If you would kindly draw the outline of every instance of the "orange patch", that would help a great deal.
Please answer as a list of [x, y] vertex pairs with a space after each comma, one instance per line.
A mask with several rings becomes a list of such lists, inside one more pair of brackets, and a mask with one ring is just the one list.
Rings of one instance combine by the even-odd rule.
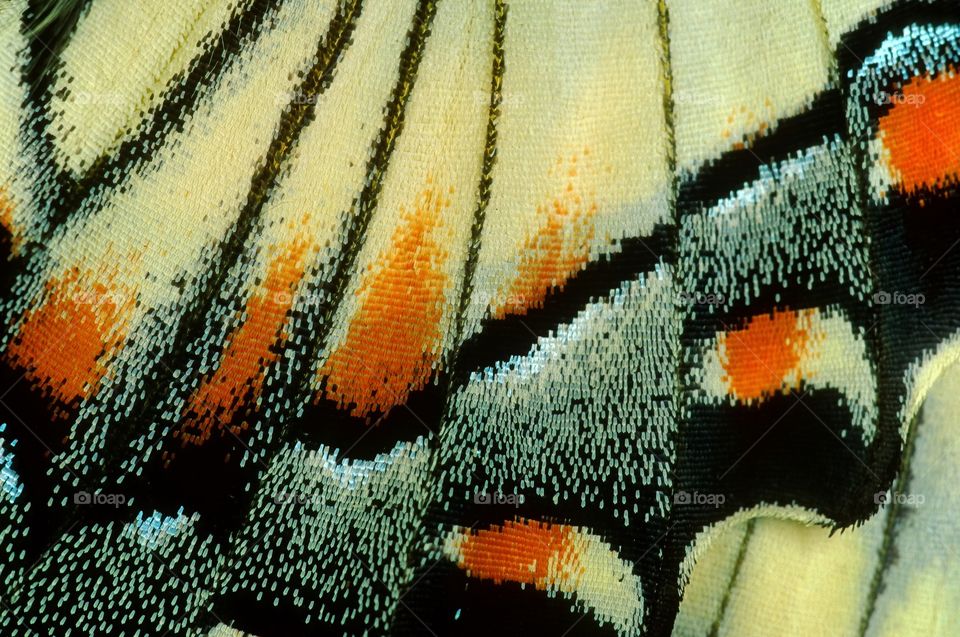
[[[541, 307], [548, 294], [555, 289], [562, 290], [567, 280], [586, 265], [590, 252], [590, 243], [595, 235], [593, 219], [597, 212], [597, 206], [592, 196], [582, 192], [577, 179], [586, 164], [577, 165], [578, 158], [575, 154], [570, 160], [570, 166], [566, 171], [567, 182], [560, 194], [537, 208], [537, 215], [544, 219], [540, 229], [525, 241], [521, 249], [517, 276], [503, 294], [501, 299], [491, 307], [492, 317], [499, 319], [509, 314], [524, 315], [531, 309]], [[562, 160], [556, 170], [562, 174]]]
[[889, 154], [889, 164], [899, 180], [901, 188], [908, 193], [954, 183], [960, 179], [960, 76], [942, 75], [935, 77], [927, 76], [915, 77], [903, 87], [902, 93], [890, 97], [894, 105], [879, 121], [879, 136]]
[[92, 274], [82, 275], [75, 269], [67, 272], [62, 278], [49, 281], [46, 287], [46, 295], [39, 306], [27, 312], [18, 333], [8, 345], [6, 356], [12, 365], [24, 370], [25, 377], [40, 386], [63, 406], [93, 395], [107, 368], [108, 361], [121, 345], [125, 337], [126, 320], [134, 304], [133, 299], [118, 287], [98, 282], [91, 284], [85, 282]]
[[10, 246], [13, 253], [16, 254], [19, 248], [19, 237], [16, 231], [14, 219], [13, 215], [14, 211], [14, 207], [13, 203], [6, 194], [7, 190], [6, 186], [0, 186], [0, 225], [7, 233], [11, 238]]
[[0, 226], [7, 230], [7, 232], [12, 234], [13, 230], [13, 204], [6, 195], [7, 187], [0, 187]]
[[[718, 338], [718, 345], [721, 349], [721, 359], [731, 393], [741, 400], [760, 399], [779, 391], [790, 390], [784, 384], [785, 376], [797, 367], [806, 348], [808, 340], [808, 331], [800, 326], [800, 319], [812, 311], [808, 310], [797, 312], [786, 310], [752, 317], [744, 328], [727, 332]], [[725, 348], [725, 358], [722, 353]]]
[[736, 150], [742, 150], [751, 146], [756, 140], [769, 134], [772, 130], [771, 123], [774, 119], [774, 111], [772, 101], [766, 98], [763, 105], [763, 113], [759, 114], [742, 105], [732, 110], [726, 119], [726, 125], [721, 131], [721, 137], [726, 141], [733, 137], [735, 128], [741, 128], [744, 132], [742, 138], [733, 142], [732, 148]]
[[[302, 278], [306, 264], [307, 243], [297, 239], [286, 252], [271, 261], [263, 284], [248, 300], [245, 311], [245, 320], [230, 336], [215, 372], [203, 382], [191, 397], [186, 418], [176, 435], [186, 442], [201, 445], [209, 439], [215, 427], [231, 421], [239, 408], [249, 397], [258, 395], [262, 388], [265, 368], [277, 359], [275, 344], [284, 338], [283, 329], [288, 314], [292, 307], [296, 285]], [[234, 434], [247, 428], [244, 422]]]
[[555, 585], [548, 568], [553, 560], [554, 574], [564, 571], [567, 575], [581, 573], [584, 569], [580, 564], [575, 545], [571, 540], [574, 533], [573, 526], [555, 525], [520, 518], [516, 521], [506, 521], [502, 527], [493, 527], [464, 536], [459, 547], [458, 567], [467, 571], [469, 576], [493, 581], [498, 584], [505, 582], [515, 582], [531, 584], [542, 591]]
[[364, 299], [357, 313], [351, 320], [344, 340], [329, 357], [319, 371], [320, 376], [327, 376], [327, 396], [338, 402], [341, 408], [350, 406], [350, 413], [357, 417], [386, 412], [406, 401], [410, 393], [425, 387], [439, 358], [440, 329], [447, 278], [441, 268], [448, 255], [434, 236], [443, 209], [450, 205], [450, 201], [440, 189], [429, 187], [418, 195], [411, 210], [401, 207], [399, 225], [391, 238], [390, 248], [368, 270], [355, 293]]

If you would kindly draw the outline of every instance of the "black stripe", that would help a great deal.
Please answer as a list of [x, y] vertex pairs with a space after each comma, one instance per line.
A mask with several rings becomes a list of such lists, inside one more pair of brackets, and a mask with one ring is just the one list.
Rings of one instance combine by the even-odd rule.
[[[307, 406], [313, 397], [314, 362], [318, 360], [325, 350], [332, 326], [332, 320], [344, 297], [371, 219], [377, 206], [384, 179], [397, 139], [403, 131], [406, 105], [413, 88], [436, 8], [436, 0], [420, 0], [407, 35], [406, 45], [400, 57], [397, 79], [386, 107], [383, 125], [373, 147], [362, 192], [354, 203], [354, 211], [343, 234], [340, 249], [333, 255], [332, 275], [329, 280], [315, 280], [303, 290], [313, 298], [322, 299], [317, 311], [306, 315], [295, 316], [291, 331], [301, 338], [292, 340], [299, 345], [296, 358], [312, 363], [295, 367], [292, 371], [276, 364], [267, 375], [266, 385], [275, 391], [294, 388], [293, 404]], [[296, 430], [296, 422], [293, 427], [288, 427], [285, 436]]]
[[[885, 380], [886, 369], [895, 369], [896, 351], [890, 356], [887, 352], [886, 326], [889, 320], [884, 320], [889, 311], [871, 302], [847, 308], [854, 309], [861, 319], [852, 322], [864, 330], [863, 337], [873, 361], [876, 377], [877, 434], [868, 452], [868, 462], [880, 474], [884, 481], [877, 489], [884, 488], [894, 481], [896, 466], [907, 458], [902, 454], [899, 431], [899, 389], [902, 385], [901, 375], [897, 374], [893, 386]], [[851, 137], [848, 122], [847, 143], [854, 160], [855, 195], [863, 215], [862, 227], [868, 241], [865, 247], [869, 267], [867, 273], [871, 296], [884, 289], [883, 264], [887, 262], [903, 264], [896, 250], [890, 250], [889, 241], [898, 241], [895, 235], [883, 229], [870, 199], [869, 168], [873, 164], [864, 142]], [[847, 33], [841, 40], [836, 51], [840, 76], [845, 80], [841, 88], [845, 104], [850, 104], [852, 87], [857, 82], [851, 74], [851, 62], [859, 66], [862, 62], [861, 56], [846, 43], [852, 34]], [[881, 33], [876, 24], [870, 24], [862, 30], [871, 33]]]
[[352, 34], [361, 10], [362, 0], [350, 0], [332, 20], [324, 38], [319, 44], [315, 62], [297, 88], [282, 115], [276, 133], [259, 167], [252, 177], [250, 191], [236, 223], [216, 249], [216, 256], [211, 258], [211, 273], [203, 285], [204, 290], [184, 312], [185, 319], [164, 366], [177, 369], [189, 360], [186, 345], [202, 337], [205, 323], [226, 281], [229, 271], [243, 251], [244, 247], [261, 223], [261, 212], [302, 132], [314, 120], [317, 97], [327, 89], [332, 81], [337, 64], [352, 41]]
[[682, 214], [698, 214], [702, 207], [707, 207], [728, 196], [760, 177], [760, 168], [796, 155], [808, 147], [822, 144], [842, 134], [846, 130], [845, 103], [839, 89], [827, 89], [815, 97], [812, 104], [799, 114], [779, 121], [768, 136], [757, 139], [744, 148], [726, 152], [717, 159], [706, 163], [699, 167], [695, 177], [688, 177], [680, 184], [678, 196], [678, 207]]
[[[68, 10], [51, 18], [48, 13], [49, 4], [43, 0], [29, 0], [26, 13], [22, 16], [21, 31], [27, 42], [27, 61], [20, 78], [27, 91], [20, 113], [19, 134], [21, 149], [31, 148], [35, 153], [37, 165], [29, 186], [33, 205], [38, 214], [50, 217], [56, 216], [55, 212], [65, 208], [65, 201], [71, 197], [75, 187], [74, 181], [57, 167], [55, 160], [55, 143], [49, 131], [52, 121], [49, 105], [56, 73], [60, 65], [60, 54], [72, 35], [78, 21], [90, 0], [79, 1]], [[38, 220], [31, 219], [29, 223], [36, 226]]]
[[[851, 31], [842, 35], [840, 42], [835, 52], [840, 70], [840, 77], [846, 77], [848, 72], [859, 70], [865, 60], [875, 52], [888, 37], [900, 35], [906, 27], [915, 24], [947, 24], [960, 22], [960, 11], [955, 0], [903, 0], [880, 12], [875, 16], [867, 16]], [[924, 63], [922, 57], [919, 62]]]
[[548, 295], [542, 307], [533, 309], [522, 315], [509, 315], [501, 319], [484, 318], [479, 332], [467, 340], [461, 347], [454, 379], [454, 384], [465, 384], [471, 373], [495, 366], [498, 361], [505, 362], [513, 355], [526, 355], [538, 340], [555, 332], [560, 325], [570, 322], [590, 303], [604, 298], [623, 283], [636, 279], [641, 274], [673, 261], [675, 230], [673, 226], [657, 225], [649, 237], [622, 239], [619, 252], [604, 256], [590, 263], [566, 283], [562, 291], [554, 291]]
[[[497, 141], [497, 123], [499, 119], [502, 99], [502, 86], [505, 69], [504, 49], [507, 9], [504, 0], [495, 0], [495, 19], [493, 36], [491, 86], [485, 149], [478, 191], [478, 201], [472, 226], [467, 259], [464, 266], [463, 281], [455, 323], [455, 343], [459, 344], [463, 337], [465, 316], [473, 290], [475, 272], [482, 243], [482, 233], [490, 197], [493, 178], [492, 173], [496, 161]], [[451, 368], [457, 367], [455, 359], [460, 350], [457, 346]]]
[[736, 585], [742, 565], [745, 559], [756, 524], [758, 518], [751, 518], [746, 524], [746, 528], [739, 547], [738, 552], [731, 574], [724, 591], [719, 608], [710, 629], [709, 637], [718, 637], [721, 624], [726, 614], [732, 592]]
[[[370, 459], [381, 453], [389, 452], [400, 441], [413, 441], [418, 437], [436, 433], [446, 405], [446, 398], [449, 394], [449, 375], [440, 373], [422, 389], [412, 392], [403, 403], [385, 413], [376, 413], [365, 416], [354, 416], [334, 400], [325, 399], [309, 404], [290, 432], [300, 441], [314, 447], [324, 445], [341, 450], [345, 456], [354, 459]], [[504, 68], [503, 57], [503, 45], [506, 16], [506, 8], [502, 0], [496, 0], [496, 9], [492, 53], [493, 61], [489, 110], [483, 161], [474, 216], [454, 330], [455, 342], [459, 342], [463, 327], [463, 316], [470, 297], [471, 285], [478, 255], [486, 209], [490, 196], [491, 175], [496, 156], [496, 125], [500, 110], [502, 77]], [[325, 395], [326, 383], [325, 379], [317, 394]]]
[[[184, 318], [170, 347], [160, 346], [152, 358], [159, 359], [151, 387], [131, 412], [146, 414], [136, 418], [137, 422], [151, 423], [160, 421], [163, 405], [153, 402], [158, 392], [179, 382], [174, 372], [187, 364], [193, 352], [189, 345], [203, 338], [205, 325], [231, 269], [260, 222], [262, 210], [302, 132], [313, 119], [318, 96], [331, 84], [338, 61], [352, 41], [352, 33], [361, 8], [361, 0], [351, 0], [335, 16], [328, 27], [326, 36], [319, 43], [314, 64], [305, 75], [283, 113], [267, 152], [252, 178], [250, 191], [236, 223], [226, 238], [218, 245], [210, 259], [210, 274], [203, 283], [203, 292], [184, 308]], [[104, 456], [110, 460], [126, 450], [132, 437], [143, 432], [134, 425], [119, 429], [108, 441]], [[97, 471], [90, 482], [94, 482], [103, 471]]]
[[245, 40], [252, 44], [269, 31], [265, 26], [267, 16], [277, 10], [283, 0], [254, 0], [247, 12], [238, 8], [216, 37], [210, 38], [204, 51], [192, 60], [187, 70], [171, 79], [171, 87], [162, 100], [140, 123], [136, 133], [124, 139], [116, 149], [97, 158], [83, 176], [74, 182], [70, 175], [58, 169], [58, 180], [70, 184], [61, 203], [51, 211], [47, 231], [38, 238], [45, 242], [53, 230], [83, 206], [86, 201], [104, 198], [109, 191], [121, 189], [131, 175], [136, 174], [136, 168], [151, 161], [155, 152], [166, 142], [168, 134], [174, 130], [182, 130], [210, 83], [233, 64], [240, 62]]
[[[669, 230], [671, 246], [674, 253], [674, 261], [677, 265], [673, 274], [673, 290], [678, 291], [684, 289], [685, 269], [679, 257], [680, 249], [679, 233], [681, 216], [678, 203], [681, 184], [676, 157], [676, 142], [673, 97], [672, 51], [670, 44], [670, 12], [665, 0], [658, 0], [658, 22], [664, 79], [663, 94], [663, 104], [668, 143], [667, 150], [668, 173], [670, 177], [669, 203], [672, 213], [672, 226]], [[645, 628], [649, 635], [671, 635], [680, 602], [676, 585], [644, 588], [645, 614]], [[671, 508], [662, 522], [663, 534], [658, 541], [662, 541], [664, 548], [658, 555], [649, 555], [647, 559], [655, 564], [655, 582], [678, 582], [680, 564], [683, 558], [677, 542], [672, 539], [675, 533], [674, 528], [678, 522]], [[672, 371], [676, 390], [683, 386], [678, 360], [668, 372]], [[679, 430], [681, 418], [677, 405], [679, 397], [673, 396], [673, 416]], [[677, 358], [682, 354], [683, 330], [679, 328]], [[671, 485], [664, 485], [662, 489], [676, 488], [676, 476], [670, 471], [672, 478]], [[672, 320], [681, 321], [680, 311], [675, 309]], [[676, 467], [676, 454], [671, 467]], [[671, 502], [673, 494], [671, 489], [670, 498]]]
[[[386, 172], [398, 137], [402, 134], [405, 118], [405, 109], [412, 90], [432, 21], [435, 14], [435, 0], [421, 0], [416, 10], [405, 48], [401, 55], [397, 82], [386, 107], [384, 124], [375, 145], [364, 188], [355, 205], [355, 214], [345, 233], [342, 249], [337, 253], [330, 300], [327, 306], [329, 320], [343, 299], [371, 219], [376, 209]], [[331, 321], [326, 320], [324, 333], [317, 343], [322, 346], [325, 342]]]
[[[214, 438], [199, 449], [181, 449], [180, 441], [167, 439], [163, 446], [176, 454], [172, 471], [161, 467], [159, 458], [154, 459], [146, 471], [177, 484], [173, 491], [182, 492], [181, 486], [194, 474], [203, 474], [229, 454], [233, 459], [226, 465], [219, 464], [218, 472], [230, 474], [228, 479], [210, 479], [203, 492], [186, 504], [207, 512], [206, 518], [217, 524], [212, 530], [219, 538], [242, 522], [252, 489], [247, 489], [294, 426], [283, 418], [266, 420], [257, 406], [239, 411], [237, 417], [248, 424], [257, 441], [239, 440], [229, 435]], [[373, 146], [363, 192], [354, 204], [358, 210], [345, 234], [349, 237], [334, 266], [335, 278], [329, 292], [316, 292], [328, 301], [321, 326], [313, 327], [313, 317], [295, 312], [293, 332], [301, 337], [290, 339], [288, 347], [296, 349], [296, 361], [313, 361], [312, 347], [320, 348], [329, 328], [329, 318], [342, 298], [368, 222], [375, 208], [386, 165], [402, 126], [404, 108], [412, 86], [433, 11], [433, 2], [424, 1], [415, 15], [393, 93], [386, 110], [385, 123]], [[187, 316], [194, 316], [193, 325], [183, 328], [171, 352], [172, 360], [160, 370], [164, 377], [157, 386], [167, 388], [178, 382], [171, 371], [186, 368], [197, 350], [188, 346], [201, 342], [212, 305], [216, 303], [229, 268], [224, 264], [220, 278], [209, 283], [206, 296], [210, 305], [188, 311]], [[308, 401], [313, 370], [310, 365], [300, 366], [294, 363], [294, 371], [284, 365], [292, 357], [286, 356], [267, 370], [262, 392], [263, 404], [270, 405], [279, 400], [280, 392], [284, 392], [283, 403], [290, 399], [289, 390], [300, 391], [302, 402]], [[353, 0], [331, 27], [332, 35], [318, 57], [333, 64], [351, 40], [354, 24], [360, 12], [361, 0]], [[319, 63], [297, 91], [290, 107], [302, 113], [300, 126], [313, 117], [315, 97], [329, 82], [333, 68]], [[258, 198], [257, 191], [266, 194], [273, 177], [255, 178], [251, 199]], [[232, 263], [251, 233], [244, 232], [242, 238], [227, 242], [236, 252], [227, 261]], [[295, 144], [295, 137], [278, 135], [276, 146], [290, 152]], [[169, 422], [169, 415], [164, 415], [165, 401], [150, 404], [150, 411]], [[149, 494], [156, 493], [155, 487], [146, 482], [136, 488]], [[264, 165], [274, 165], [279, 172], [282, 157], [271, 158]], [[288, 428], [278, 437], [269, 432], [279, 427]], [[247, 450], [251, 447], [256, 448], [256, 457], [251, 461]], [[125, 440], [116, 446], [121, 452], [129, 447]], [[185, 493], [181, 493], [178, 503], [183, 506]], [[162, 502], [166, 506], [175, 506], [170, 502]], [[150, 416], [144, 422], [155, 422]]]

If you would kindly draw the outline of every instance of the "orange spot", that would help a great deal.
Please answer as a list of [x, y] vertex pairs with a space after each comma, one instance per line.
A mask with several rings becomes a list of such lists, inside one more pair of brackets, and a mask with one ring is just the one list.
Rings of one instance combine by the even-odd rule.
[[811, 309], [798, 312], [787, 310], [752, 317], [745, 327], [719, 335], [718, 342], [727, 382], [732, 393], [739, 399], [760, 399], [779, 391], [789, 390], [784, 384], [786, 375], [796, 368], [806, 348], [809, 333], [800, 324], [801, 319], [811, 314]]
[[20, 242], [18, 232], [17, 234], [13, 215], [14, 211], [14, 207], [13, 203], [6, 194], [7, 190], [7, 186], [0, 186], [0, 224], [6, 231], [10, 237], [10, 245], [12, 253], [16, 254], [19, 249]]
[[542, 591], [558, 584], [558, 576], [562, 571], [567, 577], [581, 575], [585, 569], [579, 562], [579, 556], [572, 538], [575, 532], [572, 526], [556, 525], [521, 518], [516, 521], [506, 521], [502, 527], [493, 527], [463, 536], [459, 549], [458, 566], [472, 577], [492, 580], [496, 583], [515, 582], [531, 584]]
[[13, 231], [13, 205], [6, 194], [7, 187], [3, 186], [0, 189], [0, 223], [11, 235]]
[[771, 132], [770, 123], [773, 119], [772, 106], [769, 100], [765, 100], [764, 105], [767, 115], [750, 110], [744, 105], [732, 109], [726, 120], [727, 125], [722, 128], [720, 134], [723, 140], [730, 140], [734, 135], [734, 129], [743, 129], [742, 135], [731, 143], [731, 148], [735, 150], [742, 150], [751, 146], [756, 140], [765, 136]]
[[[80, 399], [85, 399], [94, 394], [111, 358], [121, 345], [125, 337], [127, 320], [134, 305], [133, 297], [111, 282], [116, 273], [98, 277], [99, 281], [87, 283], [94, 275], [88, 271], [81, 275], [77, 268], [66, 272], [61, 278], [49, 281], [46, 286], [46, 295], [37, 307], [27, 312], [17, 334], [10, 343], [5, 354], [12, 365], [23, 370], [25, 377], [56, 399], [62, 408]], [[59, 408], [56, 415], [60, 417], [67, 415]]]
[[[524, 315], [532, 308], [541, 307], [548, 294], [555, 289], [562, 290], [567, 280], [586, 265], [590, 254], [590, 243], [595, 235], [593, 219], [597, 212], [597, 206], [592, 197], [592, 192], [584, 196], [574, 179], [582, 172], [572, 167], [566, 172], [569, 179], [560, 196], [537, 208], [537, 214], [545, 220], [537, 232], [526, 240], [521, 248], [517, 276], [491, 307], [492, 316], [499, 319], [509, 314]], [[583, 203], [586, 197], [590, 197], [590, 203]], [[577, 161], [575, 155], [571, 160], [571, 165]]]
[[[237, 411], [259, 394], [262, 389], [265, 368], [277, 359], [276, 344], [284, 339], [283, 328], [293, 303], [296, 286], [302, 278], [306, 266], [307, 242], [298, 238], [270, 262], [264, 282], [247, 302], [244, 321], [230, 336], [215, 372], [204, 381], [191, 397], [184, 422], [176, 435], [186, 442], [199, 445], [207, 441], [215, 428], [230, 424]], [[247, 428], [247, 422], [233, 428], [236, 435]]]
[[904, 86], [901, 94], [890, 97], [894, 105], [879, 121], [879, 135], [889, 154], [889, 164], [898, 178], [901, 188], [909, 194], [921, 189], [930, 189], [957, 182], [960, 177], [960, 77], [949, 75], [934, 77], [928, 75], [914, 78]]
[[411, 209], [400, 206], [400, 222], [391, 239], [390, 247], [367, 271], [356, 292], [363, 300], [360, 308], [350, 322], [345, 338], [320, 369], [319, 374], [327, 377], [326, 394], [343, 408], [352, 405], [350, 413], [357, 417], [386, 412], [405, 402], [410, 393], [426, 386], [439, 357], [440, 329], [447, 278], [441, 268], [448, 254], [434, 237], [443, 209], [450, 205], [450, 200], [444, 197], [443, 190], [431, 186], [420, 192]]

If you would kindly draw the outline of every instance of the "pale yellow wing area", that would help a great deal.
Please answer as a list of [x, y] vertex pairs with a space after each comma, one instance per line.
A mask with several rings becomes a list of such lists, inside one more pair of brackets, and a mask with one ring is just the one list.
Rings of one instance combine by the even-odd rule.
[[552, 289], [559, 288], [598, 255], [615, 251], [621, 238], [649, 235], [656, 224], [670, 222], [669, 138], [664, 110], [664, 63], [656, 1], [619, 0], [600, 3], [521, 2], [509, 4], [504, 48], [506, 55], [500, 115], [497, 122], [497, 154], [470, 304], [465, 318], [467, 335], [475, 333], [484, 315], [522, 314], [541, 305]]
[[317, 382], [327, 378], [327, 395], [344, 406], [354, 404], [353, 415], [364, 416], [403, 404], [410, 392], [421, 389], [429, 382], [455, 338], [454, 322], [458, 308], [478, 197], [489, 113], [494, 2], [462, 3], [439, 3], [421, 65], [404, 116], [404, 127], [390, 161], [376, 209], [344, 298], [335, 318], [329, 348], [320, 365]]
[[81, 17], [67, 47], [63, 51], [51, 98], [51, 133], [55, 141], [56, 159], [64, 168], [79, 174], [98, 157], [115, 149], [120, 142], [131, 135], [148, 110], [158, 105], [174, 77], [185, 72], [192, 60], [212, 44], [213, 38], [226, 24], [237, 3], [226, 0], [191, 0], [184, 2], [132, 2], [128, 0], [97, 0]]
[[748, 144], [751, 139], [770, 133], [778, 121], [803, 111], [811, 102], [815, 94], [828, 85], [834, 61], [827, 44], [823, 21], [814, 3], [806, 0], [787, 0], [780, 2], [765, 0], [667, 0], [677, 168], [682, 172], [691, 172], [704, 162], [717, 158], [725, 151]]

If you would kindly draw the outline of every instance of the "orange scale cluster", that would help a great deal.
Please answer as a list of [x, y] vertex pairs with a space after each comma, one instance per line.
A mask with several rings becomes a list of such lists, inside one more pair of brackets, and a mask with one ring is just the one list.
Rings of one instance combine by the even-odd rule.
[[285, 339], [284, 329], [288, 315], [293, 306], [295, 289], [304, 275], [308, 243], [298, 238], [270, 262], [265, 279], [257, 291], [249, 298], [244, 313], [244, 321], [230, 336], [215, 370], [198, 388], [190, 398], [183, 423], [176, 433], [182, 442], [200, 445], [209, 440], [213, 432], [228, 424], [236, 435], [247, 428], [247, 423], [232, 424], [233, 419], [242, 406], [261, 392], [266, 368], [278, 357], [276, 345]]
[[35, 308], [27, 311], [17, 332], [8, 345], [5, 356], [10, 365], [23, 370], [25, 378], [59, 403], [54, 413], [59, 417], [66, 416], [66, 407], [93, 396], [107, 371], [109, 362], [122, 346], [126, 336], [128, 320], [136, 301], [126, 289], [113, 283], [116, 273], [110, 272], [98, 277], [91, 272], [74, 268], [47, 282], [43, 299]]
[[916, 76], [904, 86], [900, 94], [890, 96], [893, 106], [879, 121], [879, 136], [888, 153], [887, 160], [902, 189], [908, 193], [924, 190], [931, 190], [957, 183], [960, 178], [960, 79], [952, 68], [946, 73], [936, 76]]
[[790, 373], [797, 370], [807, 349], [809, 336], [803, 320], [811, 315], [812, 310], [792, 311], [788, 309], [751, 317], [744, 327], [721, 334], [718, 339], [718, 347], [729, 391], [739, 400], [753, 400], [762, 399], [775, 393], [788, 392], [794, 388], [786, 386], [785, 377]]
[[[14, 206], [7, 194], [7, 186], [0, 186], [0, 226], [12, 237], [16, 236], [13, 216], [14, 212]], [[18, 247], [15, 238], [12, 247], [15, 254]]]
[[436, 236], [442, 212], [451, 202], [446, 191], [429, 186], [418, 194], [411, 208], [401, 206], [399, 224], [391, 238], [389, 248], [368, 268], [355, 294], [363, 300], [350, 322], [344, 339], [319, 369], [319, 375], [326, 378], [326, 396], [356, 417], [367, 417], [375, 413], [385, 414], [398, 405], [405, 403], [410, 394], [426, 386], [432, 376], [440, 357], [441, 323], [448, 278], [443, 269], [448, 254]]
[[584, 572], [574, 540], [575, 532], [573, 526], [555, 525], [519, 517], [517, 520], [462, 536], [459, 546], [458, 566], [472, 577], [491, 580], [498, 584], [505, 582], [515, 582], [533, 585], [536, 589], [545, 590], [555, 586], [560, 573], [577, 575]]
[[[568, 181], [559, 195], [536, 208], [537, 217], [543, 220], [537, 232], [525, 240], [520, 250], [520, 257], [515, 278], [491, 309], [492, 316], [498, 319], [510, 314], [523, 315], [532, 309], [541, 307], [549, 293], [554, 290], [562, 290], [567, 281], [587, 264], [590, 253], [590, 246], [595, 234], [594, 220], [598, 207], [592, 196], [582, 191], [578, 179], [585, 167], [578, 166], [578, 155], [573, 155], [565, 172]], [[563, 171], [563, 161], [558, 159], [557, 171]]]

